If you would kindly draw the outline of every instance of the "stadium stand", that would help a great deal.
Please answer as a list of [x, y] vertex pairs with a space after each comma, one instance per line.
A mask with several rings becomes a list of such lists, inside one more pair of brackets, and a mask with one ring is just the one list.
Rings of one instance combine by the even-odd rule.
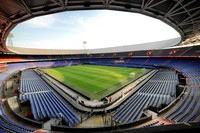
[[[26, 54], [17, 55], [13, 54], [9, 55], [1, 55], [0, 60], [0, 66], [1, 70], [0, 77], [0, 88], [2, 91], [6, 79], [15, 72], [31, 68], [57, 67], [62, 66], [68, 66], [82, 64], [109, 65], [107, 66], [136, 67], [156, 69], [160, 67], [169, 68], [175, 70], [186, 78], [186, 89], [182, 97], [177, 104], [164, 118], [164, 119], [178, 123], [184, 123], [199, 122], [200, 120], [199, 104], [200, 72], [199, 68], [200, 62], [199, 58], [200, 49], [200, 45], [185, 46], [151, 50], [133, 51], [125, 47], [121, 47], [113, 49], [111, 48], [106, 51], [106, 49], [93, 50], [87, 51], [78, 51], [77, 54], [55, 55], [37, 55], [31, 54], [27, 56]], [[171, 70], [167, 72], [161, 71], [157, 72], [158, 78], [154, 77], [148, 82], [135, 94], [117, 110], [113, 114], [113, 119], [121, 124], [132, 123], [141, 119], [145, 116], [146, 109], [149, 109], [159, 113], [159, 112], [163, 107], [167, 107], [176, 100], [175, 89], [177, 83], [177, 75]], [[65, 104], [59, 102], [61, 99], [51, 89], [45, 82], [38, 78], [34, 79], [23, 79], [23, 74], [20, 84], [20, 91], [25, 94], [20, 94], [20, 101], [31, 101], [31, 106], [35, 120], [40, 121], [46, 117], [51, 118], [56, 118], [58, 113], [68, 109]], [[33, 129], [16, 123], [6, 116], [1, 104], [0, 110], [2, 111], [1, 118], [1, 128], [5, 130], [14, 132], [18, 130], [22, 132], [33, 131]], [[71, 113], [65, 115], [64, 120], [68, 126], [74, 126], [81, 121], [79, 117], [75, 115], [73, 111], [68, 111]], [[49, 104], [58, 102], [58, 106], [49, 106], [43, 101], [49, 101]], [[27, 75], [27, 77], [32, 77], [35, 75]], [[156, 91], [155, 88], [163, 88], [161, 89]], [[55, 97], [52, 101], [51, 97]], [[176, 76], [171, 76], [175, 74]], [[169, 78], [170, 80], [165, 80]]]
[[166, 70], [164, 71], [161, 70], [152, 78], [135, 94], [123, 105], [116, 111], [113, 115], [114, 120], [119, 122], [122, 123], [128, 123], [139, 120], [144, 112], [144, 110], [149, 108], [150, 107], [156, 108], [157, 110], [163, 105], [167, 106], [170, 103], [176, 98], [175, 93], [176, 95], [176, 86], [178, 82], [178, 78], [175, 72], [173, 71]]
[[169, 64], [170, 66], [175, 68], [181, 70], [186, 77], [187, 79], [187, 89], [185, 94], [182, 100], [181, 101], [174, 110], [165, 117], [167, 119], [172, 120], [178, 122], [187, 122], [195, 120], [200, 114], [199, 113], [197, 110], [199, 109], [199, 93], [200, 85], [199, 87], [200, 81], [199, 75], [200, 77], [199, 70], [199, 61], [198, 59], [196, 60], [191, 60], [193, 61], [185, 60], [181, 60], [175, 63], [171, 64]]
[[[54, 61], [34, 62], [10, 63], [6, 65], [6, 70], [1, 73], [1, 89], [6, 78], [13, 73], [20, 70], [24, 70], [28, 68], [47, 67], [54, 67], [63, 66], [76, 65], [80, 63], [90, 63], [102, 65], [106, 65], [137, 66], [143, 67], [152, 66], [155, 68], [160, 66], [165, 67], [171, 68], [179, 72], [186, 77], [187, 87], [185, 94], [183, 98], [175, 108], [167, 115], [163, 118], [179, 123], [184, 122], [198, 122], [200, 118], [199, 117], [199, 96], [197, 92], [199, 92], [200, 75], [199, 70], [199, 66], [200, 62], [198, 58], [168, 58], [170, 57], [162, 58], [152, 58], [154, 57], [146, 58], [124, 58], [124, 63], [112, 63], [117, 59], [111, 58], [86, 59], [60, 60]], [[140, 119], [143, 115], [145, 110], [149, 107], [155, 111], [159, 110], [161, 106], [166, 106], [176, 99], [175, 92], [175, 87], [177, 83], [177, 75], [174, 71], [168, 70], [161, 70], [134, 95], [126, 102], [113, 114], [113, 118], [118, 121], [122, 123], [130, 123]], [[22, 74], [20, 86], [20, 91], [23, 92], [20, 96], [20, 101], [24, 101], [29, 100], [33, 103], [32, 107], [35, 120], [40, 120], [44, 117], [56, 117], [56, 115], [59, 111], [58, 110], [62, 104], [58, 106], [53, 107], [48, 107], [44, 101], [52, 97], [56, 98], [52, 101], [51, 99], [49, 102], [55, 102], [61, 100], [56, 95], [46, 83], [37, 77], [38, 75], [34, 73], [30, 72], [30, 70], [25, 70]], [[73, 126], [81, 121], [76, 115], [74, 119], [72, 116], [69, 126]], [[21, 129], [23, 128], [27, 130], [34, 130], [22, 126], [21, 124], [16, 126], [13, 122], [13, 125], [3, 126], [8, 129], [14, 126]], [[6, 115], [1, 115], [3, 120], [4, 121], [8, 121], [9, 124], [10, 121]], [[130, 110], [135, 113], [128, 113], [124, 114], [125, 112]], [[141, 103], [137, 105], [132, 105], [136, 102]], [[137, 110], [133, 107], [139, 107]], [[162, 88], [157, 90], [154, 88]], [[29, 87], [26, 87], [28, 83]], [[71, 111], [72, 115], [74, 113]]]
[[0, 58], [0, 63], [14, 62], [22, 61], [22, 58], [20, 56], [16, 56], [16, 55], [12, 57], [11, 57], [7, 55], [1, 55]]
[[[13, 73], [18, 72], [16, 71], [23, 70], [29, 68], [39, 67], [43, 66], [44, 67], [51, 67], [52, 64], [55, 64], [53, 63], [45, 63], [41, 62], [43, 63], [35, 63], [37, 64], [31, 63], [21, 63], [7, 64], [6, 68], [8, 69], [6, 70], [1, 73], [0, 74], [0, 88], [1, 92], [3, 88], [3, 85], [8, 77]], [[3, 100], [1, 98], [1, 103], [0, 107], [1, 117], [0, 122], [2, 130], [3, 128], [5, 131], [12, 132], [18, 132], [22, 133], [29, 132], [33, 132], [35, 129], [30, 128], [16, 123], [6, 116], [6, 115], [2, 107], [2, 102]], [[61, 107], [62, 111], [64, 108], [66, 112], [67, 110], [66, 106], [64, 106], [62, 102], [59, 102], [59, 98], [54, 94], [51, 91], [50, 95], [58, 99], [55, 100], [60, 103], [57, 105], [61, 105]], [[68, 123], [72, 125], [80, 121], [78, 117], [73, 121], [72, 122], [74, 123]], [[41, 86], [44, 86], [44, 84], [40, 84]], [[67, 121], [67, 117], [65, 117], [66, 122]], [[74, 63], [69, 63], [70, 65]], [[67, 112], [63, 113], [66, 114]], [[74, 113], [70, 114], [73, 115], [73, 114]], [[36, 87], [38, 87], [37, 85]], [[37, 65], [39, 66], [36, 66]], [[47, 66], [48, 65], [50, 66]]]
[[[0, 127], [6, 131], [4, 132], [22, 132], [20, 133], [33, 132], [34, 130], [34, 129], [24, 126], [20, 124], [18, 124], [9, 118], [8, 117], [5, 113], [3, 107], [2, 108], [3, 104], [2, 106], [3, 99], [1, 99], [0, 104], [0, 113], [1, 111], [0, 118]], [[17, 68], [12, 68], [14, 69], [9, 69], [5, 71], [0, 74], [1, 75], [0, 78], [0, 91], [2, 91], [3, 87], [3, 85], [7, 77], [19, 69]]]
[[0, 72], [2, 72], [6, 70], [6, 64], [0, 64]]
[[63, 114], [63, 118], [65, 121], [69, 126], [73, 126], [78, 123], [80, 122], [80, 118], [68, 108], [52, 90], [49, 85], [45, 82], [32, 70], [25, 70], [27, 71], [23, 71], [22, 74], [20, 85], [20, 92], [23, 94], [20, 94], [20, 99], [21, 103], [23, 101], [30, 100], [31, 104], [32, 112], [33, 110], [34, 119], [38, 121], [42, 119], [47, 117], [50, 118], [54, 118], [58, 117], [61, 112]]

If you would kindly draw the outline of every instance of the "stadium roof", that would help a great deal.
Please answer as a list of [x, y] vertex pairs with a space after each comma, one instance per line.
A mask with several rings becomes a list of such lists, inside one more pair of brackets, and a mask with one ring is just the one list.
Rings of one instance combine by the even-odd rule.
[[104, 53], [109, 53], [126, 52], [135, 51], [150, 50], [154, 50], [159, 49], [168, 48], [177, 44], [180, 42], [180, 38], [174, 38], [172, 39], [159, 41], [146, 43], [140, 44], [129, 45], [112, 47], [103, 48], [89, 49], [76, 49], [70, 50], [72, 49], [67, 50], [61, 49], [50, 49], [26, 48], [19, 47], [7, 46], [8, 49], [13, 52], [19, 54], [30, 55], [49, 55], [50, 52], [52, 56], [53, 55], [64, 55], [81, 54], [87, 54]]
[[0, 0], [0, 52], [9, 52], [6, 46], [5, 41], [6, 43], [6, 38], [11, 30], [19, 23], [34, 17], [63, 11], [76, 10], [100, 9], [118, 10], [121, 11], [136, 12], [147, 15], [152, 17], [157, 18], [168, 24], [178, 31], [183, 39], [185, 39], [196, 34], [196, 33], [200, 31], [200, 0]]

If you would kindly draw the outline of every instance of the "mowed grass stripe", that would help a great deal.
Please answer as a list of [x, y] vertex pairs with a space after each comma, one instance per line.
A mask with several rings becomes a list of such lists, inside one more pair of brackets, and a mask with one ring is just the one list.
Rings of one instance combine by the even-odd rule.
[[93, 71], [96, 73], [101, 73], [102, 71], [101, 70], [104, 70], [103, 68], [104, 68], [108, 71], [114, 71], [115, 72], [124, 74], [124, 72], [132, 71], [134, 69], [132, 68], [126, 68], [118, 67], [104, 66], [95, 66], [91, 68], [89, 65], [84, 65], [83, 68], [87, 68], [83, 70], [85, 71], [89, 70], [90, 72], [90, 69], [96, 69], [96, 70], [100, 69], [100, 70], [100, 71]]
[[[115, 82], [119, 82], [123, 84], [124, 83], [130, 78], [126, 76], [128, 75], [124, 76], [126, 75], [122, 75], [118, 74], [116, 77], [116, 72], [114, 73], [109, 71], [101, 70], [101, 73], [98, 73], [98, 76], [96, 75], [97, 73], [93, 71], [100, 71], [100, 69], [93, 69], [89, 68], [86, 73], [86, 71], [83, 72], [83, 69], [79, 69], [77, 72], [77, 69], [75, 70], [68, 70], [69, 73], [69, 71], [71, 72], [73, 71], [75, 75], [76, 74], [79, 74], [81, 76], [85, 76], [89, 78], [91, 80], [99, 81], [101, 82], [101, 86], [104, 86], [103, 84], [104, 84], [112, 85], [117, 83]], [[107, 86], [107, 88], [108, 88], [112, 86]], [[130, 71], [131, 72], [134, 70]], [[129, 76], [129, 71], [128, 74]], [[75, 67], [77, 68], [79, 67]], [[86, 70], [85, 68], [84, 70]], [[105, 86], [106, 87], [106, 85]]]
[[[83, 78], [79, 77], [77, 77], [73, 76], [75, 77], [69, 76], [69, 74], [68, 73], [62, 72], [63, 73], [59, 72], [56, 72], [56, 75], [53, 71], [49, 70], [51, 71], [48, 70], [48, 73], [53, 76], [60, 81], [76, 90], [81, 93], [90, 97], [91, 96], [94, 94], [94, 89], [93, 91], [89, 91], [91, 90], [85, 88], [88, 88], [88, 85], [87, 85], [81, 81], [83, 81]], [[91, 85], [90, 84], [91, 88], [95, 87], [97, 86]], [[62, 79], [62, 81], [60, 77], [64, 77]], [[66, 73], [68, 75], [66, 77], [66, 75]], [[68, 77], [69, 78], [65, 78], [67, 77]], [[55, 69], [54, 71], [56, 71]], [[84, 79], [85, 81], [85, 78]]]
[[75, 66], [65, 67], [55, 68], [45, 69], [48, 73], [60, 81], [76, 90], [84, 95], [87, 95], [92, 100], [97, 99], [95, 100], [99, 100], [120, 88], [120, 84], [122, 87], [122, 84], [127, 82], [129, 80], [129, 76], [131, 72], [141, 73], [141, 69], [131, 68], [118, 67], [104, 66], [83, 65], [78, 65], [80, 66]]
[[[93, 90], [95, 92], [98, 92], [94, 90], [97, 90], [98, 88], [96, 88]], [[84, 88], [84, 85], [81, 83]], [[72, 76], [68, 76], [72, 78]], [[92, 85], [89, 86], [94, 87]], [[104, 86], [101, 84], [101, 86]], [[80, 78], [80, 77], [77, 77]], [[97, 84], [95, 83], [95, 84]], [[80, 76], [80, 75], [79, 75]], [[76, 80], [76, 79], [75, 79]], [[103, 88], [103, 87], [102, 88]]]
[[[78, 69], [79, 71], [82, 71], [82, 72], [88, 72], [91, 76], [93, 74], [103, 75], [101, 76], [101, 79], [103, 77], [103, 78], [106, 78], [107, 80], [112, 81], [113, 78], [118, 78], [118, 80], [122, 81], [123, 82], [124, 80], [127, 80], [128, 77], [127, 77], [127, 73], [128, 73], [128, 75], [132, 72], [133, 72], [133, 68], [130, 69], [130, 68], [122, 68], [120, 67], [120, 68], [119, 67], [113, 67], [114, 69], [112, 69], [112, 67], [108, 67], [107, 65], [106, 68], [107, 70], [102, 69], [101, 67], [105, 67], [105, 66], [102, 66], [100, 67], [101, 69], [99, 69], [99, 67], [96, 67], [96, 66], [94, 68], [91, 68], [91, 66], [88, 66], [86, 65], [86, 66], [84, 65], [83, 67], [81, 67], [81, 69], [79, 69], [79, 67], [75, 67], [72, 69], [77, 70]], [[136, 71], [134, 67], [134, 73]], [[108, 68], [110, 68], [110, 70]], [[123, 75], [126, 74], [126, 75]], [[117, 69], [115, 70], [115, 69]], [[127, 69], [129, 69], [127, 70]], [[98, 69], [97, 69], [98, 68]], [[105, 76], [106, 75], [106, 76]]]
[[[93, 77], [97, 78], [96, 80], [98, 80], [98, 77], [100, 80], [101, 78], [100, 77], [104, 76], [105, 77], [105, 73], [95, 73], [93, 69], [93, 71], [89, 70], [91, 71], [83, 71], [83, 69], [66, 69], [67, 72], [75, 74], [82, 76], [87, 76], [88, 77], [95, 78]], [[110, 80], [113, 80], [113, 76], [112, 75], [110, 76], [106, 76], [106, 77], [110, 77], [109, 81]]]
[[[96, 93], [100, 90], [104, 89], [102, 84], [101, 86], [96, 85], [100, 82], [93, 82], [89, 79], [86, 80], [85, 78], [74, 75], [68, 75], [69, 78], [65, 81], [63, 82], [65, 83], [70, 86], [70, 87], [75, 88], [84, 93], [90, 92], [91, 94]], [[76, 84], [73, 83], [75, 82]], [[89, 86], [91, 87], [88, 87]]]
[[[83, 82], [88, 82], [88, 84], [96, 84], [96, 82], [100, 82], [106, 79], [104, 78], [106, 76], [105, 75], [100, 76], [102, 75], [98, 75], [97, 77], [97, 74], [93, 74], [86, 72], [88, 73], [83, 72], [79, 70], [77, 71], [78, 70], [66, 69], [64, 67], [65, 71], [63, 69], [63, 74], [68, 73], [65, 75], [72, 78], [76, 77], [74, 78], [78, 77], [76, 78], [81, 78], [83, 79], [82, 83]], [[106, 82], [100, 83], [104, 86], [107, 86], [103, 84], [105, 84], [112, 86], [113, 83], [116, 82], [113, 78], [110, 78], [109, 81], [107, 79]], [[86, 79], [86, 77], [91, 81], [89, 82], [86, 80], [83, 80]], [[103, 77], [101, 76], [105, 76], [104, 77]], [[60, 70], [62, 70], [61, 68]], [[81, 77], [85, 77], [83, 78]]]
[[90, 79], [94, 79], [92, 80], [100, 81], [100, 83], [103, 79], [104, 83], [108, 84], [112, 84], [116, 82], [116, 80], [121, 80], [119, 81], [124, 80], [124, 82], [127, 78], [123, 75], [118, 75], [118, 77], [113, 75], [114, 74], [109, 72], [109, 71], [99, 73], [93, 72], [96, 71], [100, 71], [96, 69], [95, 70], [83, 71], [83, 69], [78, 69], [80, 70], [75, 69], [71, 69], [69, 70], [70, 69], [66, 70], [70, 73], [78, 74], [80, 76], [85, 76], [89, 78]]
[[[106, 89], [104, 88], [108, 86], [112, 86], [112, 84], [108, 82], [106, 83], [107, 82], [102, 82], [103, 81], [103, 78], [99, 78], [100, 76], [97, 77], [97, 75], [92, 75], [91, 77], [91, 74], [87, 74], [80, 72], [82, 71], [76, 72], [78, 71], [70, 71], [72, 70], [66, 72], [68, 73], [65, 75], [69, 77], [67, 78], [70, 82], [71, 77], [73, 79], [75, 79], [71, 81], [77, 80], [76, 79], [82, 80], [78, 82], [77, 83], [78, 86], [80, 83], [80, 86], [86, 87], [88, 88], [84, 88], [89, 91], [93, 91], [93, 90], [89, 88], [95, 87], [94, 92], [95, 93], [99, 92], [97, 91], [99, 90]], [[99, 84], [100, 82], [102, 83], [100, 84]], [[68, 82], [67, 80], [66, 83]]]
[[93, 70], [85, 71], [87, 69], [79, 69], [79, 67], [74, 67], [70, 69], [66, 69], [66, 70], [71, 76], [72, 72], [74, 75], [78, 75], [77, 74], [82, 77], [82, 76], [87, 77], [88, 77], [88, 79], [97, 81], [101, 82], [101, 86], [105, 86], [102, 84], [108, 84], [108, 86], [109, 88], [111, 84], [111, 87], [115, 82], [116, 84], [116, 80], [119, 80], [117, 81], [122, 83], [126, 81], [127, 79], [128, 78], [123, 75], [119, 75], [121, 76], [120, 78], [112, 75], [112, 74], [111, 72], [108, 76], [108, 72], [110, 71], [107, 71], [103, 73], [102, 72], [100, 73], [93, 72], [98, 70], [97, 69]]
[[[100, 91], [101, 91], [109, 87], [112, 87], [112, 84], [107, 85], [106, 86], [104, 82], [95, 81], [95, 78], [98, 78], [96, 77], [89, 79], [88, 77], [87, 80], [85, 75], [83, 78], [81, 74], [80, 76], [77, 72], [77, 76], [75, 73], [68, 73], [68, 71], [63, 71], [62, 73], [58, 74], [58, 73], [55, 75], [53, 74], [55, 78], [69, 86], [75, 89], [81, 93], [84, 94], [88, 95], [86, 96], [97, 98], [94, 94], [99, 92]], [[59, 77], [63, 77], [63, 76], [68, 78], [62, 78], [62, 80], [59, 79]], [[50, 74], [51, 76], [51, 72], [47, 72]], [[62, 70], [61, 68], [60, 70]], [[74, 84], [75, 83], [77, 84]]]

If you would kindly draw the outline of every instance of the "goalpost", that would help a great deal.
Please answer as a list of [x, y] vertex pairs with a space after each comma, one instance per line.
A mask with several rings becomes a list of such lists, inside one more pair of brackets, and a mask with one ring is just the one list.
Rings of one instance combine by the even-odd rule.
[[137, 74], [136, 72], [131, 72], [130, 74], [130, 78], [134, 78]]

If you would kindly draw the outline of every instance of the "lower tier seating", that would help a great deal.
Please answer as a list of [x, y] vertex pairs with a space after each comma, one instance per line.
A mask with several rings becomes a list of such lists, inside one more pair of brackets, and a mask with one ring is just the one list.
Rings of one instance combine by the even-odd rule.
[[[184, 75], [186, 79], [187, 88], [182, 98], [173, 109], [172, 111], [167, 114], [164, 118], [175, 122], [200, 122], [200, 95], [199, 91], [200, 87], [200, 61], [198, 58], [194, 58], [189, 59], [185, 58], [168, 58], [156, 60], [152, 59], [146, 59], [125, 59], [124, 64], [113, 64], [113, 59], [106, 60], [102, 59], [88, 60], [97, 64], [104, 65], [105, 62], [108, 65], [115, 65], [133, 67], [150, 67], [154, 68], [158, 66], [169, 67], [174, 69]], [[144, 86], [138, 93], [125, 102], [123, 106], [122, 106], [113, 114], [113, 118], [117, 121], [123, 123], [127, 123], [141, 118], [144, 109], [150, 107], [150, 106], [158, 108], [163, 104], [167, 104], [174, 100], [175, 93], [173, 87], [169, 87], [175, 85], [177, 81], [172, 81], [177, 77], [175, 76], [167, 76], [160, 79], [166, 80], [166, 78], [171, 77], [173, 80], [165, 81], [160, 81], [158, 78], [149, 82], [149, 84]], [[36, 113], [35, 118], [40, 119], [40, 116], [44, 117], [47, 116], [52, 117], [57, 114], [59, 109], [62, 111], [61, 108], [57, 109], [55, 108], [51, 110], [51, 109], [43, 104], [45, 99], [49, 98], [50, 96], [54, 97], [57, 102], [60, 98], [52, 92], [49, 88], [41, 89], [38, 88], [36, 94], [31, 90], [26, 90], [25, 88], [21, 90], [26, 94], [21, 95], [20, 97], [22, 101], [28, 99], [34, 103], [35, 109], [42, 113]], [[42, 67], [53, 67], [61, 65], [76, 65], [80, 61], [74, 60], [67, 60], [63, 62], [44, 63], [40, 62], [24, 63], [12, 63], [6, 65], [6, 70], [0, 73], [0, 91], [2, 91], [5, 81], [12, 73], [29, 68]], [[34, 129], [18, 124], [10, 119], [5, 113], [2, 106], [2, 101], [1, 99], [0, 110], [0, 132], [8, 132], [12, 130], [12, 132], [33, 132]], [[152, 89], [157, 88], [158, 84], [155, 82], [162, 82], [163, 85], [162, 88], [172, 88], [170, 89]], [[129, 113], [122, 115], [121, 114], [126, 108], [130, 109]], [[78, 123], [79, 119], [77, 118], [76, 120], [72, 120], [70, 124], [72, 125], [77, 121]], [[134, 105], [135, 102], [141, 102], [140, 106]], [[80, 60], [81, 63], [87, 62], [89, 61], [84, 60]], [[39, 81], [39, 83], [35, 86], [39, 86], [43, 83]], [[137, 116], [133, 113], [131, 111], [136, 111]], [[37, 102], [39, 102], [37, 108], [35, 104]], [[36, 101], [35, 96], [38, 97]], [[28, 84], [31, 83], [27, 80]], [[49, 101], [54, 103], [55, 101]], [[49, 111], [43, 111], [47, 109]], [[67, 114], [65, 117], [67, 118]]]
[[47, 118], [57, 118], [62, 114], [62, 118], [59, 118], [60, 119], [64, 119], [68, 126], [73, 126], [78, 123], [80, 123], [80, 118], [68, 107], [67, 106], [52, 90], [50, 86], [45, 82], [32, 70], [26, 70], [22, 72], [22, 75], [20, 83], [20, 89], [22, 93], [21, 95], [20, 93], [20, 99], [18, 99], [22, 102], [25, 101], [30, 100], [32, 112], [35, 120], [39, 121]]

